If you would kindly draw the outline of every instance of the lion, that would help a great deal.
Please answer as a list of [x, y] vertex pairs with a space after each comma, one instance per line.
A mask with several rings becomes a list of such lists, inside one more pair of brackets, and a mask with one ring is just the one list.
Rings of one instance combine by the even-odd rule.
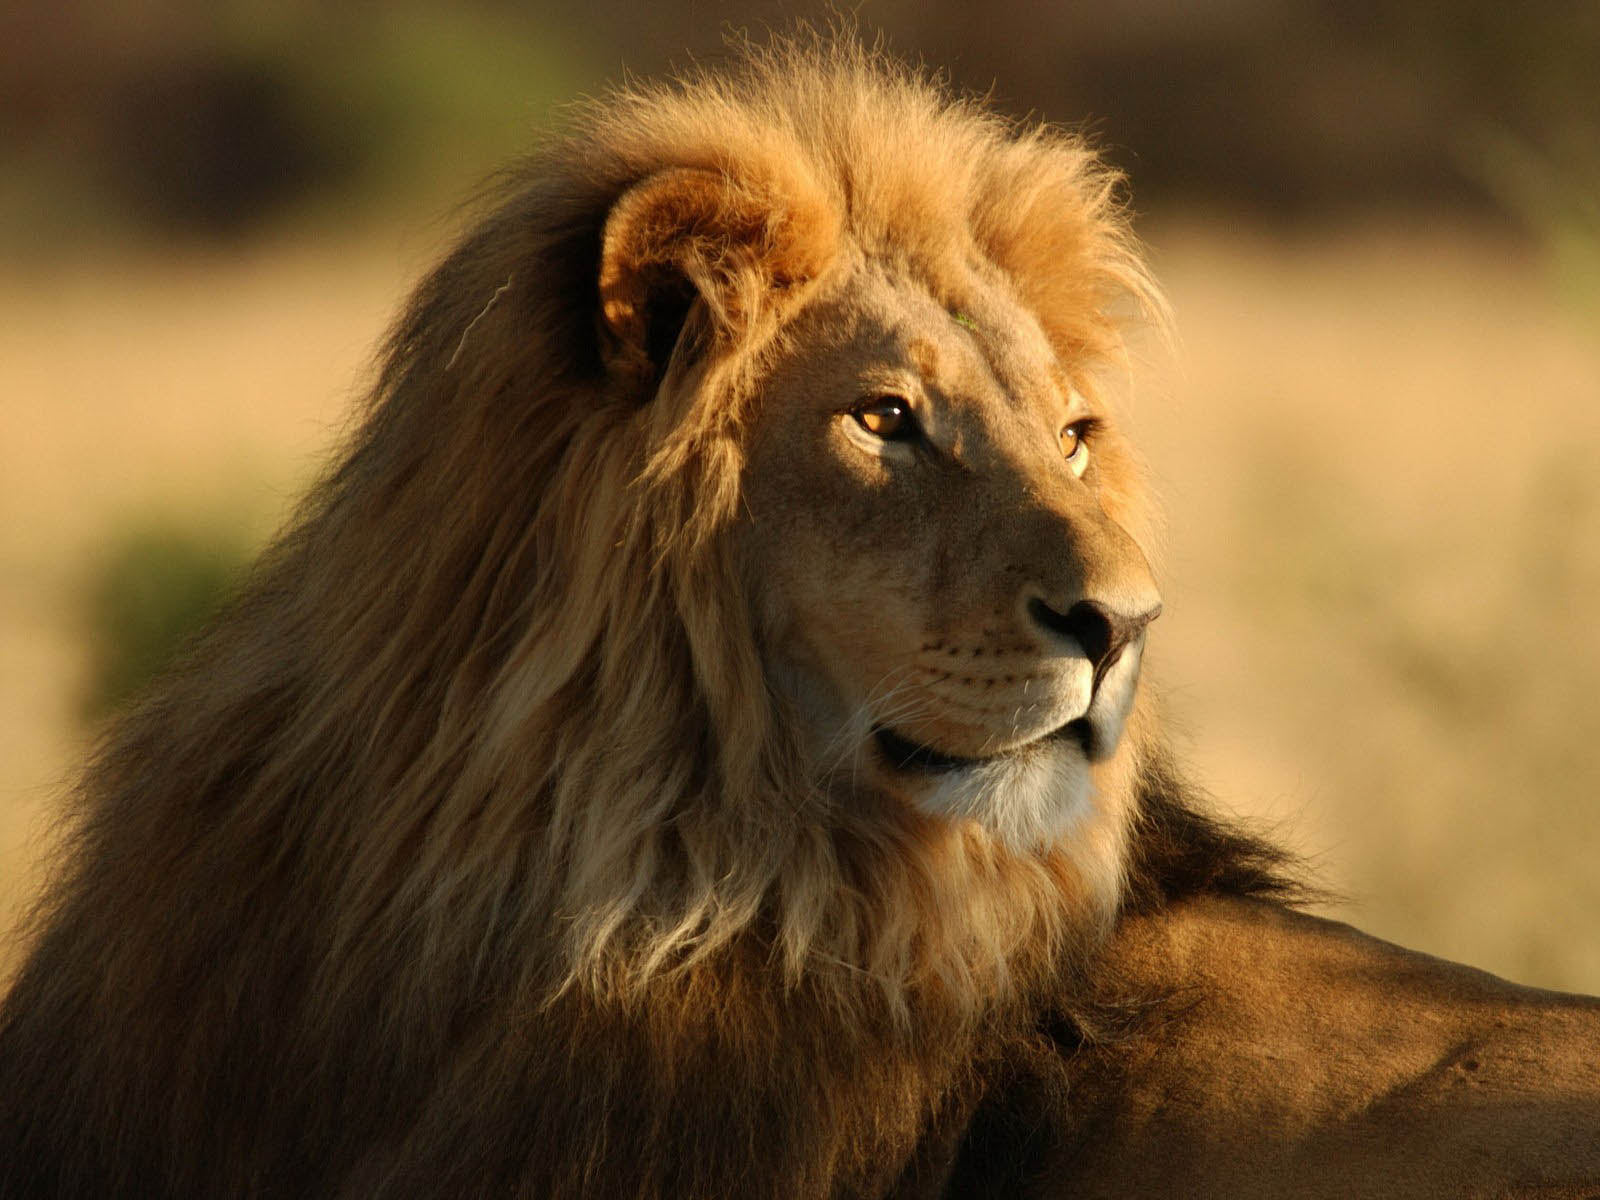
[[[1275, 914], [1301, 891], [1285, 854], [1211, 817], [1171, 766], [1140, 666], [1161, 602], [1154, 580], [1159, 520], [1113, 386], [1126, 318], [1163, 318], [1111, 171], [1078, 135], [1009, 122], [858, 45], [817, 40], [748, 51], [727, 68], [609, 93], [509, 177], [494, 205], [422, 283], [393, 330], [360, 428], [228, 613], [107, 736], [80, 783], [70, 848], [0, 1025], [0, 1196], [841, 1196], [1027, 1194], [1029, 1154], [995, 1155], [1040, 1095], [1132, 1096], [1150, 1011], [1177, 1017], [1160, 970], [1140, 972], [1139, 935], [1230, 904]], [[1096, 1110], [1056, 1105], [1049, 1135], [1065, 1146]], [[1106, 1144], [1136, 1155], [1161, 1151], [1128, 1122]], [[1094, 1046], [1112, 1065], [1067, 1081]]]

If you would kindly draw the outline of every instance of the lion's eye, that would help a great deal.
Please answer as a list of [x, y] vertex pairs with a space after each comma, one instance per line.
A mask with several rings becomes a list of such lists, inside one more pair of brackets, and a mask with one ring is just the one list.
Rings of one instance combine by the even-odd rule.
[[900, 397], [886, 396], [863, 403], [850, 413], [861, 427], [876, 437], [887, 441], [906, 440], [913, 436], [917, 431], [916, 421], [907, 402]]
[[1087, 467], [1089, 455], [1088, 438], [1091, 422], [1085, 420], [1072, 423], [1063, 428], [1059, 436], [1061, 451], [1073, 473], [1081, 476]]

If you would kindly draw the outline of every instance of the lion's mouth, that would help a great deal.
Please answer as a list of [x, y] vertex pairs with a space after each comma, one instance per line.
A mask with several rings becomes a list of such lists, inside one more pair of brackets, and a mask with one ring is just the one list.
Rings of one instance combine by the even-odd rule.
[[1087, 756], [1091, 754], [1095, 739], [1093, 727], [1087, 717], [1079, 717], [1036, 739], [994, 755], [973, 757], [952, 755], [912, 741], [884, 725], [874, 729], [873, 735], [886, 760], [897, 770], [945, 773], [969, 768], [1015, 756], [1043, 743], [1062, 741], [1075, 741]]

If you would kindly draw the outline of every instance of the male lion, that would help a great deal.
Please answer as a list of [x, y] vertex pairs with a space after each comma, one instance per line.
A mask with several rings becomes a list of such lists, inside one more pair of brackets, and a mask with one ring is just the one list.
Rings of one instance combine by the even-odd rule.
[[[1116, 355], [1118, 310], [1160, 306], [1112, 197], [1116, 180], [1074, 136], [1008, 124], [850, 46], [752, 52], [730, 73], [629, 90], [592, 105], [510, 184], [502, 201], [424, 282], [394, 332], [363, 428], [224, 620], [111, 734], [83, 781], [74, 847], [0, 1027], [0, 1195], [19, 1196], [871, 1196], [1115, 1190], [1117, 1163], [1206, 1160], [1190, 1123], [1137, 1119], [1141, 1099], [1185, 1083], [1205, 1107], [1210, 1062], [1249, 1061], [1222, 1036], [1238, 971], [1215, 969], [1208, 943], [1245, 962], [1261, 946], [1311, 978], [1296, 919], [1264, 898], [1293, 895], [1278, 853], [1199, 814], [1166, 766], [1152, 709], [1136, 685], [1148, 623], [1160, 612], [1150, 567], [1153, 508], [1099, 373]], [[1310, 1026], [1289, 1006], [1248, 1008], [1309, 1063], [1337, 1043], [1337, 1002]], [[1259, 1072], [1254, 1111], [1299, 1112], [1300, 1093]]]

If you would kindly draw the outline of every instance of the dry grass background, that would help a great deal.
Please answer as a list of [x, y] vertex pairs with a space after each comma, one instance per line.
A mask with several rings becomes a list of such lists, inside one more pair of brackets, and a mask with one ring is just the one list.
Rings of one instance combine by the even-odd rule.
[[[1137, 422], [1171, 513], [1166, 599], [1150, 658], [1191, 764], [1230, 809], [1271, 820], [1351, 901], [1335, 910], [1376, 933], [1530, 982], [1600, 993], [1600, 629], [1600, 327], [1558, 304], [1530, 251], [1499, 236], [1467, 230], [1376, 229], [1279, 237], [1176, 224], [1149, 231], [1183, 338], [1177, 368], [1146, 371]], [[125, 255], [73, 268], [0, 269], [0, 831], [0, 928], [11, 927], [37, 882], [49, 810], [87, 742], [77, 715], [84, 665], [81, 601], [84, 564], [127, 513], [162, 513], [196, 526], [246, 520], [260, 533], [277, 521], [334, 441], [386, 319], [428, 255], [425, 236], [370, 236], [358, 242], [291, 238], [225, 257]]]

